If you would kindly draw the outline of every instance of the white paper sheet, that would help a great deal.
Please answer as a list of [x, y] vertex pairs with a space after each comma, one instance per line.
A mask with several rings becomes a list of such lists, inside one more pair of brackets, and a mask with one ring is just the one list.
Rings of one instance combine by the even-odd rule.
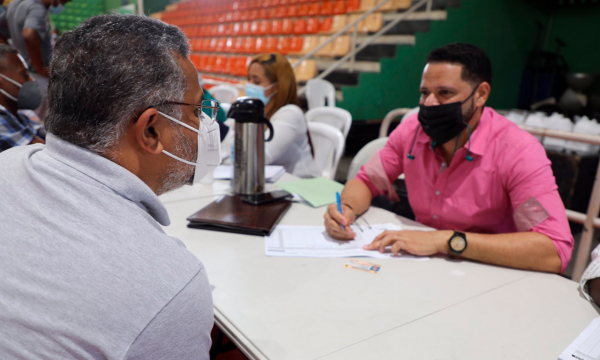
[[600, 318], [595, 318], [569, 346], [560, 356], [558, 360], [600, 360]]
[[[265, 168], [265, 178], [266, 182], [273, 183], [277, 181], [285, 173], [285, 169], [283, 166], [273, 165], [266, 165]], [[215, 169], [214, 174], [214, 180], [231, 180], [233, 173], [233, 167], [230, 165], [220, 165]]]
[[402, 230], [399, 226], [390, 223], [388, 224], [373, 224], [370, 229], [366, 226], [361, 225], [362, 231], [353, 224], [352, 228], [357, 235], [355, 239], [350, 241], [341, 241], [333, 239], [327, 234], [323, 226], [303, 226], [279, 225], [275, 228], [270, 236], [265, 237], [265, 252], [267, 256], [310, 257], [361, 257], [384, 258], [395, 258], [419, 260], [428, 260], [428, 257], [419, 257], [408, 255], [402, 255], [394, 256], [391, 252], [381, 253], [377, 251], [372, 251], [364, 250], [363, 246], [372, 242], [377, 235], [386, 230]]

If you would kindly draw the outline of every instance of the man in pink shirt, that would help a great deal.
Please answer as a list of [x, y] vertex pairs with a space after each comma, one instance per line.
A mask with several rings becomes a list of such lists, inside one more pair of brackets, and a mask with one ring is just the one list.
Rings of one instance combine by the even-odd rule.
[[349, 226], [358, 216], [368, 210], [373, 196], [386, 195], [391, 201], [399, 201], [391, 183], [404, 172], [409, 199], [417, 221], [439, 230], [431, 232], [411, 231], [387, 231], [378, 236], [366, 249], [383, 251], [389, 246], [396, 255], [400, 250], [417, 255], [430, 255], [443, 252], [482, 262], [510, 267], [558, 273], [564, 271], [569, 262], [573, 247], [573, 239], [548, 158], [539, 141], [485, 105], [491, 91], [492, 71], [491, 62], [483, 50], [469, 44], [452, 44], [433, 50], [429, 55], [422, 75], [419, 113], [409, 117], [392, 132], [385, 147], [371, 158], [354, 179], [348, 181], [341, 196], [342, 214], [338, 212], [337, 205], [330, 205], [325, 216], [325, 225], [328, 233], [335, 238], [349, 240], [356, 235]]

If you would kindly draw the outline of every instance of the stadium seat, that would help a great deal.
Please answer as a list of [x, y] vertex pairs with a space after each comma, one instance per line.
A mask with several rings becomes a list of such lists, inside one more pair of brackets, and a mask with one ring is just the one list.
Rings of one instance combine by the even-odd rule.
[[[317, 52], [316, 55], [321, 56], [331, 56], [332, 48], [332, 42], [329, 42], [329, 43]], [[325, 43], [329, 38], [328, 36], [319, 36], [318, 38], [318, 42], [317, 46], [318, 46]]]
[[214, 71], [215, 67], [216, 60], [217, 56], [213, 55], [209, 56], [208, 56], [205, 68], [204, 67], [204, 71], [209, 72], [210, 72]]
[[325, 55], [326, 56], [330, 56], [337, 57], [346, 55], [350, 50], [351, 44], [351, 40], [350, 36], [344, 35], [335, 39], [333, 42], [330, 53]]
[[208, 52], [217, 52], [217, 46], [218, 38], [211, 38], [210, 41], [208, 48], [205, 50]]
[[297, 35], [302, 35], [306, 33], [306, 20], [302, 18], [301, 19], [297, 19], [294, 24], [293, 33]]
[[277, 8], [275, 18], [284, 18], [286, 15], [286, 7], [284, 6], [280, 6], [278, 7]]
[[211, 39], [209, 38], [203, 38], [202, 41], [201, 45], [201, 49], [200, 51], [206, 52], [210, 51]]
[[271, 26], [271, 34], [277, 35], [282, 34], [282, 26], [283, 20], [273, 20]]
[[306, 25], [306, 31], [304, 31], [308, 34], [315, 34], [319, 32], [319, 19], [316, 17], [312, 17], [314, 18], [309, 18]]
[[345, 14], [347, 11], [347, 2], [344, 0], [336, 0], [333, 7], [333, 14], [339, 15], [341, 14]]
[[227, 53], [230, 53], [234, 51], [234, 39], [230, 37], [228, 38], [226, 38], [226, 42], [223, 51]]
[[233, 33], [233, 28], [234, 24], [230, 23], [225, 25], [225, 35], [227, 36], [231, 36]]
[[251, 22], [243, 22], [241, 26], [241, 30], [240, 35], [250, 35], [251, 31]]
[[309, 16], [308, 15], [309, 9], [309, 5], [304, 3], [299, 5], [298, 6], [298, 7], [296, 16], [301, 17]]
[[259, 34], [262, 35], [267, 35], [271, 34], [271, 27], [272, 21], [268, 20], [264, 20], [260, 22], [259, 29]]
[[319, 42], [319, 37], [315, 36], [307, 36], [304, 38], [302, 50], [301, 49], [300, 54], [304, 55], [307, 54], [314, 49], [315, 49]]
[[247, 20], [248, 20], [252, 21], [258, 19], [259, 15], [258, 9], [253, 9], [248, 13]]
[[258, 10], [258, 19], [266, 19], [267, 17], [267, 9], [265, 8]]
[[232, 35], [237, 36], [242, 35], [241, 31], [242, 23], [237, 22], [233, 24], [232, 33]]
[[288, 17], [296, 17], [298, 13], [298, 6], [296, 5], [289, 5], [286, 10], [286, 12], [285, 16]]
[[285, 37], [281, 36], [283, 37], [279, 37], [277, 44], [276, 51], [284, 55], [288, 54], [290, 50], [291, 41], [291, 37]]
[[323, 18], [319, 27], [319, 32], [324, 33], [329, 33], [332, 25], [333, 18], [331, 17], [326, 17], [324, 18]]
[[236, 37], [235, 39], [234, 37], [233, 52], [236, 53], [243, 53], [244, 51], [244, 38], [240, 37]]
[[206, 56], [204, 55], [200, 57], [199, 66], [198, 70], [201, 71], [205, 71], [205, 70], [207, 66], [208, 60], [208, 56]]
[[264, 51], [266, 53], [272, 53], [277, 51], [278, 49], [278, 41], [277, 37], [267, 37], [266, 40], [266, 45]]
[[293, 20], [289, 19], [284, 19], [282, 23], [281, 32], [281, 34], [286, 34], [288, 35], [293, 33], [294, 24]]
[[321, 6], [320, 2], [314, 2], [309, 4], [307, 15], [310, 16], [316, 16], [320, 15], [320, 12]]
[[289, 53], [298, 53], [302, 51], [303, 45], [303, 38], [301, 37], [292, 37], [290, 42], [290, 46]]
[[227, 57], [225, 68], [225, 73], [233, 75], [234, 73], [236, 57], [232, 56], [228, 56], [230, 57]]
[[223, 38], [218, 38], [216, 44], [215, 52], [223, 52], [225, 49], [227, 41], [227, 38], [221, 37]]
[[320, 14], [321, 16], [325, 16], [332, 15], [333, 13], [334, 2], [331, 0], [322, 2], [320, 10]]
[[255, 37], [246, 37], [244, 41], [244, 53], [249, 54], [255, 53], [257, 38]]
[[294, 69], [295, 77], [296, 77], [296, 81], [301, 82], [305, 82], [313, 78], [317, 75], [317, 71], [316, 62], [313, 60], [304, 60], [301, 64]]
[[260, 37], [256, 39], [256, 46], [253, 52], [258, 54], [267, 52], [266, 51], [266, 45], [267, 45], [265, 37]]
[[213, 72], [223, 73], [225, 71], [226, 61], [226, 57], [224, 56], [217, 56], [213, 70]]

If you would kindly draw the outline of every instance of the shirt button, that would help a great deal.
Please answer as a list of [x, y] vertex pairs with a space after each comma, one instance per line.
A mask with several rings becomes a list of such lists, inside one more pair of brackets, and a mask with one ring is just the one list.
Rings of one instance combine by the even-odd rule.
[[440, 191], [436, 191], [435, 194], [436, 195], [440, 195]]
[[446, 163], [444, 162], [442, 162], [441, 166], [444, 167], [446, 167]]
[[437, 215], [433, 215], [433, 218], [436, 219], [437, 219], [438, 216]]

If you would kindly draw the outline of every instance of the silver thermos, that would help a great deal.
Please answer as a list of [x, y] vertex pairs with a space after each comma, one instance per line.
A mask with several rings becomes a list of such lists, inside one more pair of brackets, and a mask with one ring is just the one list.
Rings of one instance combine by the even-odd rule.
[[[264, 117], [264, 106], [263, 102], [256, 98], [242, 97], [232, 104], [227, 117], [235, 119], [235, 125], [233, 189], [233, 193], [246, 195], [263, 193], [265, 184], [265, 162], [264, 145], [265, 141], [270, 141], [273, 137], [273, 128], [269, 120]], [[269, 130], [269, 138], [265, 140], [265, 125]]]

